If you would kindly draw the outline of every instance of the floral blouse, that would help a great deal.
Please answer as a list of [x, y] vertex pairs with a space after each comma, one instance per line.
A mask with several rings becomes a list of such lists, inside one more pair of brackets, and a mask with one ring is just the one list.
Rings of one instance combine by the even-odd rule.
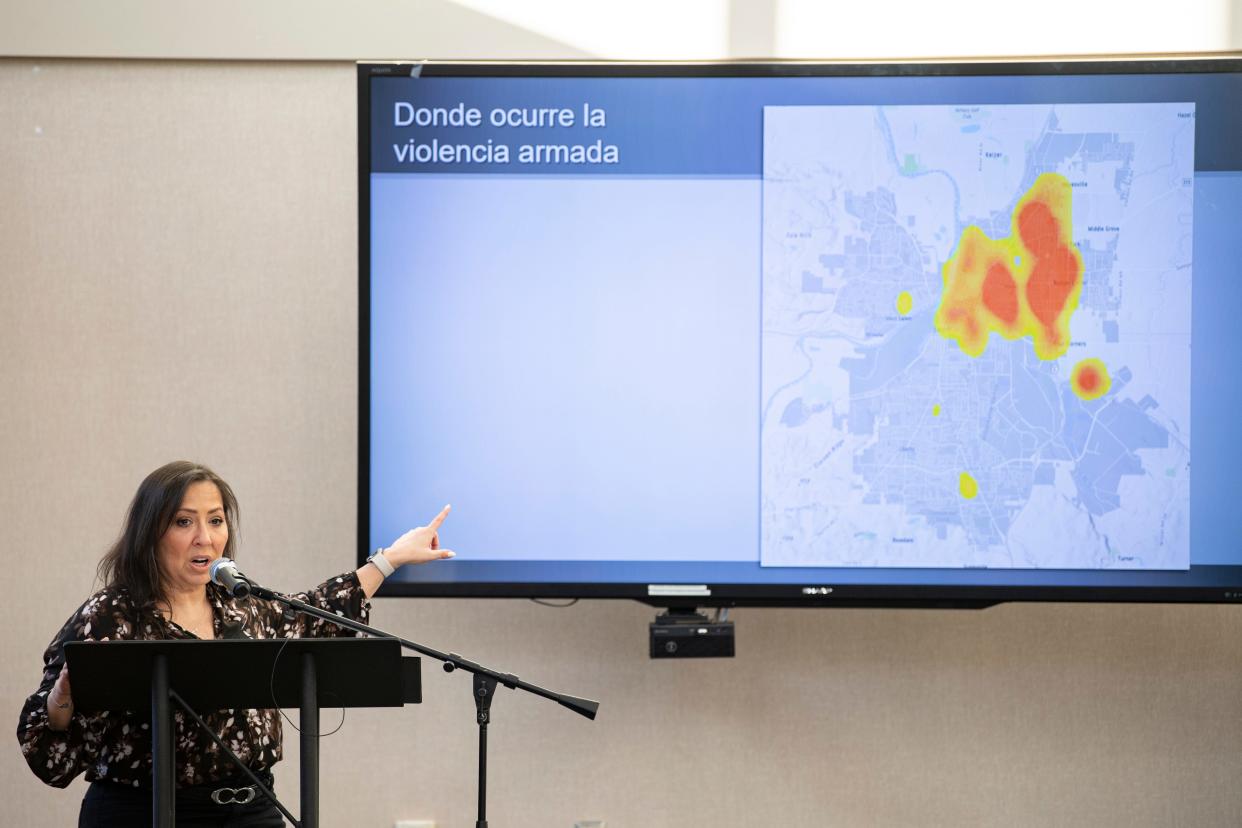
[[[150, 784], [152, 769], [151, 738], [147, 715], [121, 712], [74, 713], [67, 731], [50, 729], [46, 701], [63, 665], [63, 645], [71, 640], [192, 639], [198, 637], [158, 613], [153, 606], [135, 607], [124, 589], [108, 587], [93, 595], [70, 617], [45, 652], [43, 678], [38, 690], [25, 701], [16, 733], [24, 756], [34, 773], [47, 784], [64, 788], [81, 772], [88, 781], [104, 780], [136, 786]], [[206, 587], [213, 610], [215, 638], [291, 638], [336, 636], [356, 634], [327, 621], [285, 611], [281, 605], [254, 597], [235, 600], [213, 583]], [[268, 769], [282, 757], [280, 715], [278, 709], [217, 711], [202, 718], [248, 767], [257, 772]], [[198, 785], [238, 776], [240, 771], [200, 727], [176, 708], [173, 734], [178, 786]], [[310, 592], [293, 596], [310, 604], [365, 623], [371, 607], [354, 572], [330, 579]]]

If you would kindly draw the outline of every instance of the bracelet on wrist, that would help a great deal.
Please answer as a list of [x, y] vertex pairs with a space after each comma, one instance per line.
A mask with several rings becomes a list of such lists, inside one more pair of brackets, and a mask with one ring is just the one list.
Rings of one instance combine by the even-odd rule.
[[377, 549], [373, 555], [367, 561], [375, 566], [385, 578], [392, 575], [395, 571], [395, 567], [388, 561], [384, 554], [384, 550], [382, 547]]

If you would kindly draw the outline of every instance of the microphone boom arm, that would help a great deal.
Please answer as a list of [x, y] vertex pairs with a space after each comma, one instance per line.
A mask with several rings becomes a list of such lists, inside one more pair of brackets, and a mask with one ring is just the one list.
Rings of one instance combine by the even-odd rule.
[[461, 669], [477, 676], [489, 679], [510, 689], [519, 689], [555, 702], [591, 720], [595, 719], [599, 705], [597, 701], [570, 696], [525, 682], [514, 675], [493, 670], [454, 653], [445, 653], [309, 604], [258, 585], [248, 578], [251, 595], [280, 603], [292, 609], [333, 623], [341, 627], [372, 636], [396, 640], [403, 647], [443, 662], [445, 672]]

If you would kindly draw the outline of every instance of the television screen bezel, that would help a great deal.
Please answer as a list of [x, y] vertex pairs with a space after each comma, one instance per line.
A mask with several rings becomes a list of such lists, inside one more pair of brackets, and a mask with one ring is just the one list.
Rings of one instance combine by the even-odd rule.
[[[893, 77], [1151, 74], [1242, 74], [1242, 51], [1194, 54], [964, 60], [874, 61], [827, 62], [809, 61], [637, 62], [441, 61], [357, 62], [359, 259], [357, 565], [362, 566], [374, 550], [369, 548], [370, 490], [370, 132], [371, 128], [370, 81], [378, 77], [658, 78], [663, 77]], [[622, 582], [563, 583], [559, 582], [411, 581], [395, 578], [384, 582], [377, 597], [628, 599], [659, 607], [725, 607], [748, 606], [801, 607], [981, 608], [1005, 602], [1242, 603], [1242, 566], [1234, 567], [1235, 583], [1227, 586], [1147, 587], [842, 584], [819, 578], [810, 569], [804, 582], [785, 584], [705, 583], [678, 591], [673, 584], [654, 591], [648, 583]]]

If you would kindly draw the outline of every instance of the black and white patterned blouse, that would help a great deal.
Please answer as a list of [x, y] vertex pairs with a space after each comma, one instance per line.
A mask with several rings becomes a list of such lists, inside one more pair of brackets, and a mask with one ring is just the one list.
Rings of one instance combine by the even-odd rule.
[[[124, 589], [109, 588], [92, 595], [68, 620], [44, 653], [45, 668], [39, 689], [26, 700], [16, 732], [23, 754], [34, 773], [47, 784], [64, 788], [81, 772], [88, 781], [104, 780], [137, 786], [150, 784], [152, 760], [150, 730], [143, 714], [116, 712], [74, 714], [66, 731], [53, 731], [49, 726], [46, 700], [63, 664], [65, 642], [91, 640], [196, 639], [195, 635], [157, 613], [154, 606], [135, 607]], [[235, 601], [213, 583], [206, 587], [213, 610], [215, 638], [289, 638], [338, 636], [355, 634], [324, 620], [289, 614], [278, 604], [253, 597]], [[217, 711], [202, 717], [247, 766], [256, 771], [268, 770], [282, 757], [280, 715], [276, 709]], [[175, 711], [174, 734], [178, 786], [198, 785], [236, 777], [239, 771], [202, 730], [180, 710]], [[308, 603], [365, 623], [371, 609], [355, 573], [351, 572], [328, 580], [310, 592], [294, 596]]]

